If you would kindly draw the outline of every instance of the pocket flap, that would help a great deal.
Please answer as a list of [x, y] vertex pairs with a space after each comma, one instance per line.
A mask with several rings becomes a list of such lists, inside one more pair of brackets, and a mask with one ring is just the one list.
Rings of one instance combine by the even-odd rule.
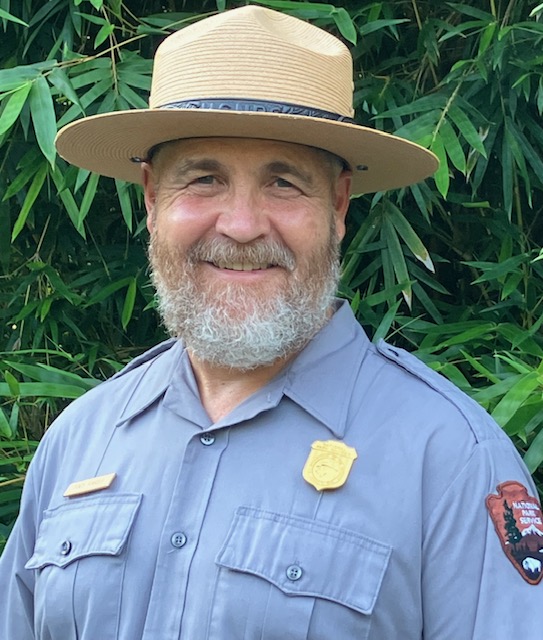
[[49, 565], [63, 567], [78, 559], [93, 555], [119, 555], [123, 549], [135, 518], [141, 499], [140, 494], [115, 494], [107, 496], [99, 496], [71, 499], [57, 507], [46, 511], [40, 525], [33, 555], [25, 565], [26, 569], [39, 569]]
[[237, 510], [225, 543], [217, 558], [217, 563], [226, 568], [259, 576], [267, 580], [289, 595], [312, 596], [337, 602], [365, 614], [371, 614], [391, 555], [391, 547], [353, 531], [333, 526], [323, 522], [244, 507]]

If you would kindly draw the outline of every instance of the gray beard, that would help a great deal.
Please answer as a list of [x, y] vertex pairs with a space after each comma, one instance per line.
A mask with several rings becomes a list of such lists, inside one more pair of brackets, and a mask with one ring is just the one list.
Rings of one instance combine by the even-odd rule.
[[201, 260], [216, 262], [220, 259], [229, 261], [234, 257], [240, 261], [277, 264], [292, 272], [295, 262], [293, 254], [281, 245], [270, 243], [242, 246], [222, 241], [201, 242], [194, 246], [186, 256], [172, 254], [153, 234], [149, 248], [152, 281], [155, 287], [158, 306], [164, 325], [172, 337], [181, 338], [193, 356], [212, 365], [245, 371], [268, 365], [298, 352], [327, 322], [339, 279], [339, 251], [334, 228], [328, 245], [310, 257], [306, 263], [287, 279], [287, 285], [272, 298], [268, 298], [265, 291], [249, 292], [241, 285], [229, 284], [222, 288], [219, 295], [204, 288], [195, 277], [194, 266]]

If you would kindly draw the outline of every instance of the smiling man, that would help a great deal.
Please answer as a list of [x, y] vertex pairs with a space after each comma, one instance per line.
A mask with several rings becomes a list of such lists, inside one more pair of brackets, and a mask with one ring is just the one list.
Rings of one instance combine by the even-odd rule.
[[369, 342], [347, 304], [334, 298], [339, 272], [338, 246], [343, 236], [350, 195], [404, 186], [424, 179], [437, 168], [433, 155], [414, 144], [356, 124], [352, 118], [352, 71], [349, 53], [340, 41], [310, 24], [260, 7], [248, 6], [213, 16], [168, 37], [157, 51], [149, 109], [86, 117], [58, 132], [58, 153], [80, 167], [143, 184], [150, 232], [149, 257], [160, 313], [172, 339], [152, 349], [68, 408], [45, 435], [28, 473], [19, 517], [0, 563], [0, 638], [8, 640], [483, 640], [540, 639], [543, 626], [543, 523], [533, 482], [510, 441], [484, 411], [444, 379], [398, 348]]
[[[336, 158], [319, 150], [296, 144], [262, 140], [224, 138], [181, 141], [166, 144], [154, 154], [153, 161], [143, 166], [153, 279], [165, 324], [172, 335], [182, 337], [190, 354], [203, 405], [212, 419], [220, 419], [287, 364], [329, 319], [338, 278], [338, 247], [345, 230], [344, 223], [349, 201], [350, 174]], [[232, 383], [237, 374], [242, 385], [234, 391]]]

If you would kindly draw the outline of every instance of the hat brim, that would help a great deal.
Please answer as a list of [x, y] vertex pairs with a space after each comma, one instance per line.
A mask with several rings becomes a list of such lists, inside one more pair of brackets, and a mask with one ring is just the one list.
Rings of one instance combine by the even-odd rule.
[[95, 115], [73, 122], [59, 131], [56, 140], [57, 151], [62, 158], [79, 167], [107, 176], [134, 183], [141, 183], [141, 168], [132, 158], [145, 158], [149, 150], [159, 143], [177, 139], [219, 137], [250, 138], [291, 142], [324, 149], [344, 159], [353, 170], [352, 193], [356, 195], [398, 188], [419, 182], [437, 171], [438, 161], [434, 154], [414, 143], [378, 130], [349, 123], [311, 117], [262, 112], [247, 112], [207, 110], [143, 109]]

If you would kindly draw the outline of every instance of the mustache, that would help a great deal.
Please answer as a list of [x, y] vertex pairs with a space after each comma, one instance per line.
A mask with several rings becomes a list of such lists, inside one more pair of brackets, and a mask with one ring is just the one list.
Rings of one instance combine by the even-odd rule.
[[282, 267], [290, 271], [294, 270], [297, 262], [292, 251], [280, 242], [267, 240], [255, 241], [249, 244], [240, 244], [230, 240], [215, 238], [215, 239], [198, 241], [187, 251], [186, 258], [189, 265], [193, 266], [200, 262], [221, 263], [242, 263], [265, 264]]

